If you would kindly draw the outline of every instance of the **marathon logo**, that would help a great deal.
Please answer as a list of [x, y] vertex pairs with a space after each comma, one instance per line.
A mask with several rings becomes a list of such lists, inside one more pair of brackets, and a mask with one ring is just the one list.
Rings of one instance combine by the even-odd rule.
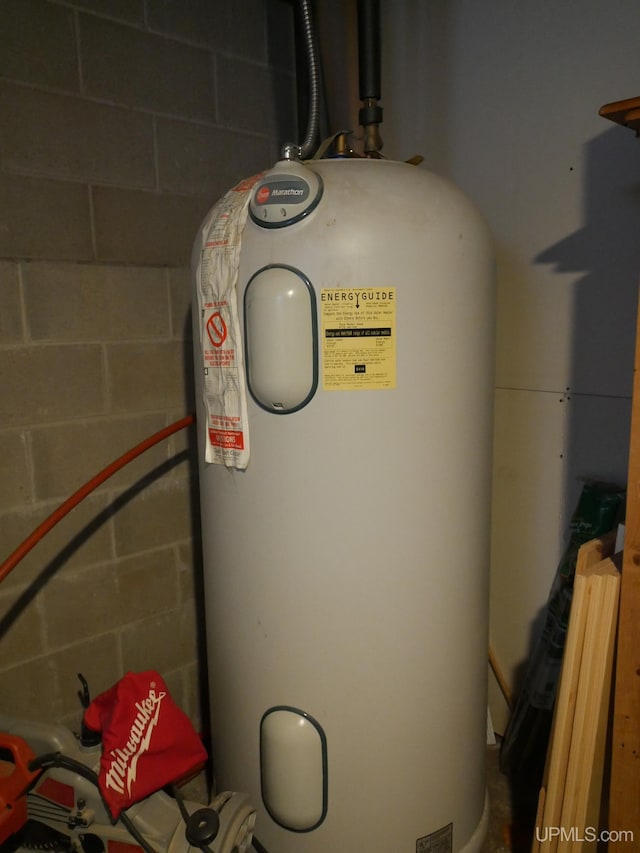
[[257, 189], [254, 196], [254, 200], [256, 204], [261, 206], [271, 204], [275, 204], [290, 203], [297, 204], [304, 201], [308, 198], [310, 193], [308, 184], [304, 181], [293, 176], [279, 176], [277, 180], [273, 179], [264, 181]]

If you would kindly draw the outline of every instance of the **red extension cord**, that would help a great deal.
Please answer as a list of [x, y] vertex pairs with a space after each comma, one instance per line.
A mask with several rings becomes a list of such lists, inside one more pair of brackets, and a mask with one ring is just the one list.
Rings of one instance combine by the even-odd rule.
[[195, 416], [191, 414], [177, 421], [150, 436], [115, 460], [92, 478], [66, 500], [32, 532], [0, 566], [0, 583], [44, 536], [67, 514], [95, 489], [119, 470], [145, 451], [166, 438], [195, 422]]

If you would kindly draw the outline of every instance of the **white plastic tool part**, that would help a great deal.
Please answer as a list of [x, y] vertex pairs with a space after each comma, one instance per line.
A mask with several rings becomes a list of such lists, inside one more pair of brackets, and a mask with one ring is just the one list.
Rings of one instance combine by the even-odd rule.
[[315, 352], [316, 342], [315, 302], [312, 289], [303, 274], [288, 267], [275, 265], [264, 268], [256, 273], [247, 285], [245, 296], [245, 330], [248, 384], [253, 398], [267, 411], [284, 414], [296, 410], [309, 401], [317, 384]]
[[294, 709], [275, 708], [266, 713], [261, 723], [261, 772], [263, 801], [272, 818], [283, 827], [296, 831], [308, 831], [316, 827], [323, 819], [325, 812], [326, 773], [325, 750], [322, 734], [314, 721]]

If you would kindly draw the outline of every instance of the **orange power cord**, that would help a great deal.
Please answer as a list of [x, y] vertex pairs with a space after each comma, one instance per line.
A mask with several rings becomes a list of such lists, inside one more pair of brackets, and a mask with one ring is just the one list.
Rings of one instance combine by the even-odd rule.
[[195, 415], [191, 414], [173, 423], [150, 436], [115, 460], [92, 478], [66, 500], [32, 532], [0, 566], [0, 583], [46, 534], [67, 514], [102, 483], [135, 458], [153, 446], [161, 441], [195, 422]]

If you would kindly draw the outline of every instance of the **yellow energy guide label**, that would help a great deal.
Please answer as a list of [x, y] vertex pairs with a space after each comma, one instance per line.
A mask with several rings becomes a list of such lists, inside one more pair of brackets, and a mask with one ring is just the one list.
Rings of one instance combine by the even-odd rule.
[[361, 390], [390, 389], [396, 387], [396, 288], [375, 288], [346, 288], [324, 289], [320, 290], [320, 305], [322, 360], [322, 381], [324, 390]]

